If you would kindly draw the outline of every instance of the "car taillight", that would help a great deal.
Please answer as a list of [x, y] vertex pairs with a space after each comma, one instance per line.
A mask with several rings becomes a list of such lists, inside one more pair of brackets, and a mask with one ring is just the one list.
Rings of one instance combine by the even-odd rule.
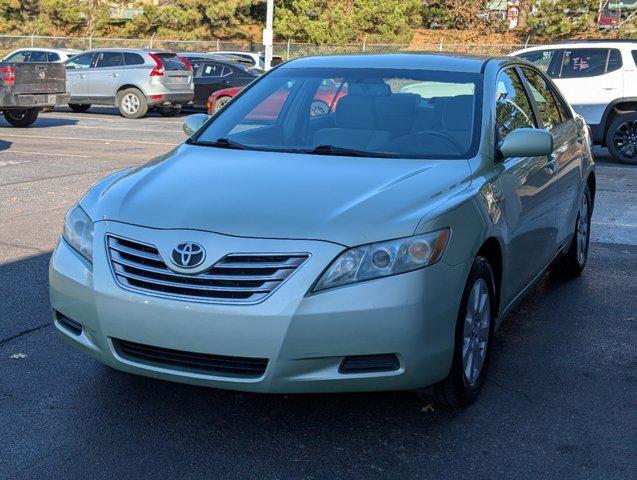
[[7, 86], [14, 86], [15, 84], [15, 68], [11, 67], [3, 67], [1, 68], [0, 69], [0, 73], [2, 73], [3, 77], [3, 84]]
[[193, 70], [193, 69], [190, 63], [184, 58], [178, 55], [176, 55], [177, 59], [178, 57], [190, 71], [192, 74]]
[[152, 53], [148, 54], [152, 58], [156, 65], [155, 66], [152, 70], [150, 74], [151, 78], [153, 76], [163, 76], [165, 71], [165, 69], [163, 63], [160, 58], [156, 55]]

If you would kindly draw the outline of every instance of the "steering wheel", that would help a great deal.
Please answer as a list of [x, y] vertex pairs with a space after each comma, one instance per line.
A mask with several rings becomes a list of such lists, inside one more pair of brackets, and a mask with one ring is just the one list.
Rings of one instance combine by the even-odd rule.
[[458, 154], [462, 154], [466, 149], [456, 140], [452, 137], [445, 133], [439, 131], [426, 129], [418, 131], [408, 136], [412, 138], [426, 136], [431, 136], [439, 138], [451, 145], [457, 152]]

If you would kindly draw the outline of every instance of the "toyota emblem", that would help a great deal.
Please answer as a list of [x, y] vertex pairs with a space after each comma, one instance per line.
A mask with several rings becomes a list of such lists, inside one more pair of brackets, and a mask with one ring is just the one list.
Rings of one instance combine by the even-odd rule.
[[192, 242], [181, 242], [172, 251], [171, 257], [174, 264], [182, 268], [194, 268], [202, 264], [205, 258], [205, 250], [200, 244]]

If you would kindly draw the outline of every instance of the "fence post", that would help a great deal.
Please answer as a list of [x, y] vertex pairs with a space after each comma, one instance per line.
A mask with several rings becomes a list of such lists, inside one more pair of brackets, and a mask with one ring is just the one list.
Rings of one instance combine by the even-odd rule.
[[89, 50], [92, 50], [92, 39], [94, 35], [95, 32], [92, 32], [89, 38], [89, 43], [88, 41], [89, 46]]
[[443, 47], [444, 37], [441, 37], [438, 50], [441, 51], [443, 51]]
[[153, 32], [153, 33], [150, 39], [150, 44], [149, 46], [151, 50], [153, 47], [153, 42], [156, 32]]
[[531, 35], [529, 35], [526, 40], [525, 44], [525, 48], [527, 48], [531, 37]]
[[31, 36], [31, 40], [30, 41], [32, 49], [34, 46], [34, 39], [35, 35], [37, 32], [37, 30], [34, 30]]
[[289, 38], [287, 42], [286, 53], [286, 61], [290, 59], [290, 40]]
[[363, 40], [362, 51], [362, 52], [366, 52], [366, 44], [367, 36], [366, 34]]
[[220, 40], [221, 39], [217, 38], [216, 43], [216, 50], [219, 51], [220, 51]]

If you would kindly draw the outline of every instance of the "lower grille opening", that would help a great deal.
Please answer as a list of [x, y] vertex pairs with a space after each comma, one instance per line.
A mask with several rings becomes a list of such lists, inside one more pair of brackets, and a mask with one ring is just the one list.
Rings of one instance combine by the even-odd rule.
[[59, 324], [63, 326], [67, 330], [71, 333], [77, 336], [81, 335], [82, 331], [82, 325], [78, 322], [56, 311], [56, 318]]
[[119, 339], [113, 339], [113, 343], [121, 355], [131, 360], [171, 367], [176, 369], [218, 374], [222, 374], [241, 377], [251, 377], [256, 378], [263, 375], [268, 363], [268, 359], [260, 358], [226, 356], [200, 353], [176, 350], [136, 343]]
[[344, 358], [339, 368], [339, 373], [345, 374], [358, 373], [368, 373], [377, 372], [394, 371], [399, 369], [400, 363], [396, 354], [377, 354], [373, 355], [366, 355], [348, 356]]

